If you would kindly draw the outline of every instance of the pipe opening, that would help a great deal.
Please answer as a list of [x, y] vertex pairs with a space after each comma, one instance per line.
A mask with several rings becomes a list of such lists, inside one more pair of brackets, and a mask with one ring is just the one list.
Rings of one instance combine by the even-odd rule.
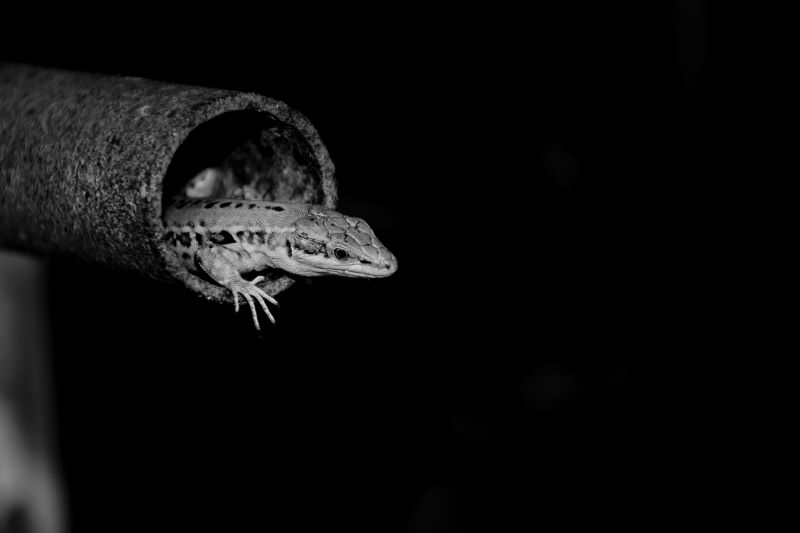
[[166, 207], [173, 196], [182, 195], [198, 198], [224, 197], [289, 202], [321, 203], [323, 199], [322, 173], [312, 148], [301, 133], [294, 127], [278, 120], [268, 113], [251, 110], [226, 112], [195, 127], [176, 151], [169, 165], [162, 184], [162, 207]]
[[[325, 187], [321, 163], [307, 139], [295, 126], [280, 121], [268, 112], [252, 110], [238, 110], [224, 113], [204, 122], [193, 129], [175, 152], [169, 164], [162, 183], [162, 217], [174, 196], [185, 196], [193, 198], [226, 198], [323, 204], [331, 202], [331, 186]], [[193, 290], [218, 301], [232, 301], [230, 291], [186, 271], [179, 258], [162, 243], [161, 248], [169, 271]], [[258, 273], [266, 278], [259, 285], [271, 294], [277, 294], [292, 284], [292, 279], [281, 270], [270, 269]]]

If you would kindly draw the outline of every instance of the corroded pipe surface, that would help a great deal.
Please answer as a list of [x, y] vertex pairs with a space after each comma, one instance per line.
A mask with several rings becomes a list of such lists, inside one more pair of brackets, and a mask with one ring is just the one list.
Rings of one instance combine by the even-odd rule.
[[[227, 292], [186, 273], [162, 244], [162, 203], [205, 168], [221, 168], [233, 172], [241, 184], [253, 184], [267, 200], [309, 202], [335, 207], [336, 197], [334, 167], [315, 129], [306, 118], [281, 102], [260, 95], [224, 90], [171, 84], [136, 78], [106, 76], [12, 64], [0, 65], [0, 247], [45, 255], [58, 254], [164, 279], [179, 279], [208, 298], [230, 302]], [[262, 283], [263, 288], [274, 295], [291, 284], [290, 278], [280, 275]]]

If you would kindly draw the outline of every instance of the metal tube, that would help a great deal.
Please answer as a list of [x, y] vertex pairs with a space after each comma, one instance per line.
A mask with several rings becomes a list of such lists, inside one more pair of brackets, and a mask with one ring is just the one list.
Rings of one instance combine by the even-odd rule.
[[[312, 124], [302, 115], [281, 102], [255, 94], [158, 82], [139, 78], [105, 76], [11, 64], [0, 64], [0, 247], [38, 254], [67, 256], [162, 279], [179, 279], [212, 300], [231, 301], [227, 292], [185, 272], [162, 243], [162, 200], [180, 190], [196, 173], [210, 166], [228, 165], [244, 181], [258, 187], [267, 200], [314, 202], [334, 208], [337, 196], [333, 162]], [[287, 276], [278, 276], [263, 282], [262, 287], [273, 295], [292, 284]]]

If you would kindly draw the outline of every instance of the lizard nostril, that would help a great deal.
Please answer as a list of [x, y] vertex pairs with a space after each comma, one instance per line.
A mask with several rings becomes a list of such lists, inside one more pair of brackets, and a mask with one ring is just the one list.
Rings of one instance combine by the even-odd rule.
[[394, 273], [397, 269], [397, 262], [393, 255], [391, 259], [387, 260], [383, 265], [383, 269], [387, 271], [388, 274]]

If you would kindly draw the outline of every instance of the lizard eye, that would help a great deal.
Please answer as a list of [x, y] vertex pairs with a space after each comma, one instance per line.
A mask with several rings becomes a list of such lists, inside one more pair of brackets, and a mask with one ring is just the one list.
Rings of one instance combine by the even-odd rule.
[[334, 251], [334, 255], [336, 259], [340, 260], [344, 260], [350, 257], [350, 254], [346, 251], [340, 248], [336, 248]]

